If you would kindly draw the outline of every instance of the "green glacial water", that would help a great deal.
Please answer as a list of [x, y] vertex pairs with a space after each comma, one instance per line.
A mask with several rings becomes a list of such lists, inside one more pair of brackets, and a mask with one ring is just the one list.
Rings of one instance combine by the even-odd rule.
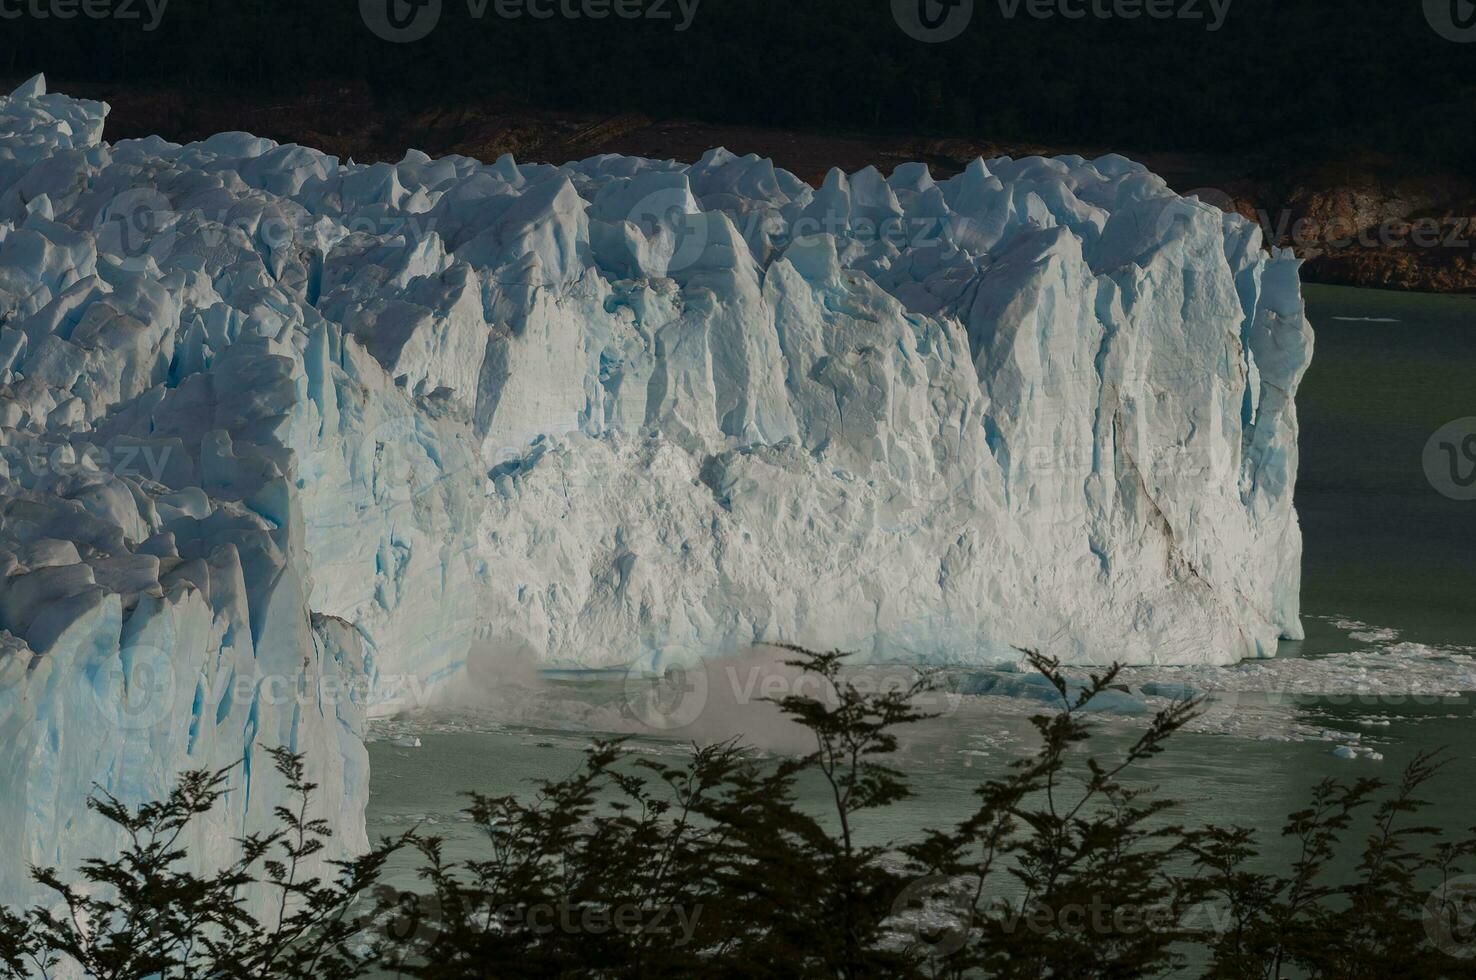
[[1301, 427], [1301, 464], [1296, 499], [1305, 538], [1303, 609], [1311, 614], [1347, 613], [1367, 622], [1399, 629], [1406, 638], [1433, 644], [1476, 645], [1476, 500], [1453, 500], [1433, 490], [1422, 459], [1431, 435], [1454, 420], [1476, 416], [1476, 298], [1406, 294], [1337, 287], [1306, 287], [1309, 315], [1316, 332], [1316, 353], [1298, 398]]
[[[1180, 679], [1219, 693], [1210, 716], [1178, 737], [1141, 775], [1181, 802], [1176, 820], [1256, 825], [1274, 842], [1285, 815], [1305, 803], [1311, 785], [1322, 776], [1397, 775], [1399, 766], [1421, 749], [1448, 747], [1450, 766], [1433, 792], [1432, 822], [1454, 831], [1476, 824], [1476, 510], [1476, 501], [1451, 499], [1434, 489], [1424, 459], [1432, 434], [1454, 420], [1476, 415], [1476, 300], [1312, 286], [1306, 289], [1317, 353], [1298, 399], [1302, 430], [1298, 505], [1305, 537], [1303, 595], [1306, 641], [1283, 644], [1276, 661], [1180, 672], [1156, 667], [1131, 679]], [[626, 725], [618, 709], [622, 685], [608, 678], [547, 679], [514, 687], [502, 702], [479, 710], [381, 725], [369, 750], [373, 769], [369, 815], [370, 835], [396, 833], [415, 823], [448, 837], [453, 855], [473, 847], [459, 793], [472, 788], [491, 794], [532, 792], [534, 780], [573, 772], [593, 731], [633, 732], [636, 750], [676, 756], [686, 743]], [[898, 839], [967, 815], [979, 780], [1031, 748], [1030, 705], [1002, 697], [950, 701], [943, 716], [911, 731], [902, 752], [917, 796], [869, 819], [862, 830], [872, 840]], [[1141, 720], [1103, 719], [1098, 751], [1122, 747], [1141, 730]], [[1352, 760], [1333, 754], [1342, 745], [1362, 748]], [[751, 728], [761, 735], [769, 722], [756, 715]]]

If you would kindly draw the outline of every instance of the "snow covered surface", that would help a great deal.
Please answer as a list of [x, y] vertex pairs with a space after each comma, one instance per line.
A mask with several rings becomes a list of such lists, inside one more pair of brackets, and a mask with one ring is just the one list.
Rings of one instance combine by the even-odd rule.
[[202, 831], [194, 853], [214, 858], [279, 799], [261, 749], [285, 743], [306, 752], [345, 845], [360, 843], [367, 786], [364, 719], [493, 686], [509, 665], [654, 668], [773, 639], [854, 649], [871, 658], [990, 665], [1032, 645], [1074, 662], [1223, 663], [1273, 654], [1278, 637], [1298, 635], [1300, 537], [1291, 501], [1297, 461], [1296, 390], [1313, 348], [1292, 257], [1265, 253], [1255, 225], [1169, 191], [1162, 180], [1120, 156], [981, 161], [936, 184], [923, 164], [832, 175], [816, 190], [765, 160], [713, 150], [694, 166], [605, 155], [562, 167], [408, 153], [399, 164], [362, 165], [235, 132], [183, 147], [158, 138], [102, 143], [105, 105], [48, 93], [37, 78], [0, 103], [0, 821], [12, 831], [0, 869], [0, 896], [23, 891], [25, 862], [72, 864], [102, 845], [83, 801], [95, 782], [129, 802], [163, 793], [181, 768], [234, 765], [229, 812]]

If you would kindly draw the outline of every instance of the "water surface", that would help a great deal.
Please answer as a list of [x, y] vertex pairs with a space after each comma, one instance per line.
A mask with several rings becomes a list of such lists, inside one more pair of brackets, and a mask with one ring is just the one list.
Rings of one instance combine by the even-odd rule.
[[[1322, 776], [1396, 775], [1418, 751], [1447, 746], [1451, 764], [1433, 793], [1432, 822], [1456, 832], [1476, 821], [1476, 728], [1472, 707], [1476, 673], [1476, 506], [1438, 494], [1424, 475], [1423, 454], [1432, 433], [1452, 420], [1476, 415], [1476, 300], [1309, 285], [1306, 291], [1317, 351], [1299, 397], [1301, 464], [1296, 500], [1305, 536], [1303, 602], [1307, 639], [1282, 645], [1279, 661], [1232, 668], [1199, 668], [1183, 675], [1225, 690], [1219, 712], [1181, 735], [1142, 774], [1182, 804], [1176, 818], [1191, 824], [1211, 821], [1262, 827], [1271, 842], [1287, 814], [1305, 804], [1311, 785]], [[459, 812], [467, 788], [490, 794], [532, 793], [536, 780], [573, 773], [593, 730], [634, 730], [620, 714], [620, 683], [607, 677], [556, 681], [509, 693], [504, 704], [476, 712], [383, 725], [370, 749], [373, 772], [368, 818], [371, 835], [399, 832], [416, 822], [450, 837], [452, 853], [474, 853], [474, 839]], [[921, 827], [943, 825], [971, 813], [975, 785], [1032, 747], [1028, 703], [972, 698], [908, 735], [904, 763], [917, 796], [863, 822], [863, 833], [871, 840], [912, 838]], [[1104, 720], [1100, 750], [1120, 749], [1142, 729], [1139, 720]], [[637, 750], [678, 757], [686, 751], [684, 740], [643, 733], [632, 743]], [[817, 787], [808, 787], [805, 803], [821, 813], [825, 801]], [[1338, 745], [1361, 748], [1352, 761], [1332, 754]]]

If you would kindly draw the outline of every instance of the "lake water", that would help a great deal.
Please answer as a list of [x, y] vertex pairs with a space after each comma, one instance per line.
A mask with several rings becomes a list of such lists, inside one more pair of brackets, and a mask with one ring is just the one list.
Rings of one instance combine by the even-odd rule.
[[[1306, 641], [1283, 644], [1277, 659], [1223, 668], [1150, 668], [1129, 672], [1129, 684], [1151, 679], [1184, 681], [1215, 693], [1208, 716], [1177, 737], [1143, 774], [1182, 805], [1175, 818], [1190, 824], [1210, 821], [1261, 826], [1271, 844], [1287, 814], [1305, 804], [1311, 785], [1324, 775], [1397, 777], [1401, 765], [1420, 750], [1447, 746], [1450, 765], [1431, 793], [1430, 821], [1456, 832], [1471, 826], [1476, 806], [1476, 504], [1437, 493], [1426, 473], [1425, 454], [1432, 434], [1454, 420], [1476, 416], [1476, 300], [1313, 286], [1305, 288], [1318, 349], [1298, 399], [1302, 437], [1297, 503], [1305, 536], [1303, 601]], [[496, 703], [470, 710], [379, 725], [369, 749], [373, 772], [368, 817], [370, 836], [397, 833], [416, 823], [447, 837], [451, 854], [472, 853], [474, 841], [459, 813], [465, 789], [494, 794], [531, 792], [534, 780], [572, 773], [593, 731], [633, 733], [635, 750], [677, 756], [685, 751], [686, 738], [662, 738], [643, 729], [620, 710], [622, 685], [610, 676], [511, 681]], [[979, 780], [1031, 749], [1030, 702], [988, 697], [949, 700], [944, 716], [911, 731], [903, 749], [916, 797], [866, 820], [863, 834], [874, 841], [914, 837], [921, 827], [943, 825], [969, 814]], [[1141, 719], [1103, 719], [1099, 752], [1120, 748], [1141, 730]], [[762, 740], [770, 721], [755, 714], [751, 726]], [[1333, 754], [1340, 745], [1354, 750], [1351, 760]]]

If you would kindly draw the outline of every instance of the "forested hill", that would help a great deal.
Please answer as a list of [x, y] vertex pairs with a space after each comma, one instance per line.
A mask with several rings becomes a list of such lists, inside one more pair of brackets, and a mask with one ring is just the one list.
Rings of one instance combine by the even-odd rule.
[[[190, 0], [4, 0], [0, 5], [0, 74], [15, 77], [42, 70], [55, 80], [183, 84], [201, 90], [281, 94], [311, 81], [366, 78], [383, 106], [493, 98], [565, 110], [628, 111], [722, 122], [806, 128], [855, 128], [1188, 151], [1248, 153], [1273, 146], [1300, 159], [1344, 160], [1373, 153], [1403, 169], [1464, 169], [1476, 153], [1476, 43], [1458, 42], [1466, 0], [1306, 0], [1230, 0], [1218, 29], [1208, 0], [977, 0], [962, 34], [944, 43], [923, 43], [900, 28], [890, 0], [619, 0], [414, 0]], [[378, 37], [364, 19], [383, 16], [388, 3], [402, 21], [431, 14], [436, 26], [419, 39], [399, 44]], [[1187, 16], [1120, 16], [1149, 8]]]

